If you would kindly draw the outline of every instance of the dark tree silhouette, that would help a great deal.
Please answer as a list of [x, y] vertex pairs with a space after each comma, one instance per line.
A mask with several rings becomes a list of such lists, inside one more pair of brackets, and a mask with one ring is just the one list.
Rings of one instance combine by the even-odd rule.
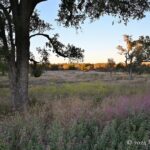
[[[0, 3], [0, 50], [8, 64], [9, 70], [9, 74], [11, 94], [13, 108], [20, 111], [26, 109], [28, 102], [28, 84], [29, 60], [36, 64], [37, 64], [36, 60], [30, 57], [30, 39], [36, 36], [41, 36], [46, 37], [48, 41], [44, 49], [40, 49], [41, 54], [46, 54], [41, 52], [44, 50], [46, 51], [48, 50], [53, 52], [60, 56], [65, 57], [71, 59], [83, 59], [83, 50], [74, 46], [69, 46], [71, 45], [66, 46], [59, 41], [58, 40], [58, 36], [57, 34], [51, 37], [44, 32], [51, 29], [51, 25], [40, 19], [37, 11], [34, 11], [36, 5], [45, 0], [1, 0]], [[47, 58], [43, 55], [44, 62]]]
[[107, 15], [111, 15], [119, 18], [119, 23], [120, 21], [124, 21], [124, 23], [127, 23], [131, 17], [132, 20], [133, 19], [140, 19], [144, 17], [145, 17], [145, 12], [150, 10], [150, 4], [149, 0], [61, 0], [60, 8], [59, 10], [58, 17], [58, 21], [66, 26], [74, 26], [78, 28], [81, 22], [83, 24], [86, 18], [90, 18], [91, 21], [93, 21], [100, 18], [102, 16]]
[[[44, 30], [48, 30], [52, 27], [40, 19], [36, 12], [34, 11], [37, 4], [38, 4], [47, 0], [1, 0], [0, 3], [0, 46], [4, 50], [6, 59], [8, 63], [9, 69], [9, 76], [12, 94], [11, 96], [13, 105], [15, 109], [19, 110], [23, 110], [27, 106], [28, 100], [28, 74], [29, 60], [30, 38], [37, 36], [43, 36], [48, 39], [48, 43], [46, 45], [54, 52], [59, 55], [63, 57], [76, 58], [83, 58], [82, 50], [71, 45], [67, 47], [62, 44], [58, 39], [57, 35], [51, 37], [48, 35], [44, 34]], [[147, 0], [111, 0], [110, 1], [106, 0], [62, 0], [60, 3], [60, 8], [58, 14], [58, 21], [68, 26], [70, 25], [78, 27], [80, 23], [81, 23], [88, 17], [92, 20], [97, 19], [105, 14], [109, 15], [111, 14], [114, 16], [118, 15], [120, 17], [120, 20], [128, 21], [128, 18], [139, 19], [144, 18], [144, 12], [149, 10], [149, 1]]]

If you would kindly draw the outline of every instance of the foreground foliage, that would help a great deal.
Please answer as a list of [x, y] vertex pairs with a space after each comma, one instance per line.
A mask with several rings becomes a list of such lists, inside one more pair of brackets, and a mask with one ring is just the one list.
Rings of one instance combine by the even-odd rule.
[[104, 150], [108, 149], [113, 150], [119, 149], [120, 150], [127, 150], [125, 149], [134, 150], [149, 149], [150, 145], [148, 144], [150, 131], [149, 132], [150, 124], [150, 117], [145, 114], [140, 114], [135, 116], [131, 116], [125, 119], [115, 119], [107, 123], [99, 123], [91, 119], [90, 121], [80, 120], [76, 121], [70, 125], [66, 127], [59, 123], [55, 121], [53, 122], [44, 117], [42, 118], [22, 118], [18, 115], [13, 121], [6, 122], [1, 125], [0, 149], [5, 150], [46, 150], [44, 149], [58, 150]]
[[[107, 78], [105, 74], [99, 74], [93, 73], [91, 74], [75, 72], [69, 74], [69, 72], [61, 72], [61, 80], [57, 80], [58, 73], [51, 72], [51, 76], [48, 76], [49, 79], [45, 79], [46, 75], [39, 78], [32, 78], [30, 85], [30, 107], [28, 111], [23, 113], [16, 113], [11, 111], [10, 107], [9, 98], [10, 94], [7, 85], [6, 77], [1, 78], [0, 91], [0, 150], [128, 150], [148, 150], [150, 147], [149, 141], [150, 131], [149, 132], [150, 124], [150, 109], [149, 79], [146, 74], [140, 81], [136, 76], [136, 80], [129, 81], [127, 80], [117, 79], [120, 75], [114, 80], [101, 81], [98, 79]], [[67, 74], [67, 79], [71, 78], [71, 80], [65, 80]], [[51, 77], [53, 73], [54, 78]]]

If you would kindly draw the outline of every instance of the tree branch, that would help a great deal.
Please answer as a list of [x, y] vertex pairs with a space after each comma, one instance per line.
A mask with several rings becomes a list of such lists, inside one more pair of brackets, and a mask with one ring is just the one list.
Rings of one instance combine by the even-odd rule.
[[32, 0], [36, 3], [38, 3], [43, 2], [48, 0]]
[[12, 26], [11, 21], [12, 23], [11, 18], [8, 11], [7, 12], [7, 8], [5, 8], [1, 3], [0, 5], [0, 9], [2, 9], [5, 16], [8, 22], [9, 30], [9, 34], [11, 46], [11, 50], [14, 51], [11, 53], [14, 53], [15, 47], [13, 40], [13, 33]]
[[48, 40], [52, 39], [49, 37], [49, 35], [41, 33], [37, 33], [37, 34], [30, 35], [29, 39], [30, 38], [31, 40], [32, 37], [39, 36], [43, 36], [47, 38]]
[[35, 64], [40, 63], [38, 62], [32, 58], [29, 58], [29, 61], [33, 62]]
[[[46, 0], [28, 0], [28, 1], [32, 3], [33, 8], [35, 8], [36, 5], [41, 2], [48, 1]], [[25, 0], [25, 1], [26, 1], [26, 0]]]
[[40, 33], [36, 33], [38, 34], [34, 34], [30, 36], [30, 40], [32, 37], [38, 36], [42, 36], [48, 39], [49, 41], [53, 47], [53, 48], [57, 54], [65, 58], [69, 56], [65, 54], [60, 52], [56, 46], [53, 40], [52, 41], [52, 37], [51, 39], [50, 36], [46, 34]]

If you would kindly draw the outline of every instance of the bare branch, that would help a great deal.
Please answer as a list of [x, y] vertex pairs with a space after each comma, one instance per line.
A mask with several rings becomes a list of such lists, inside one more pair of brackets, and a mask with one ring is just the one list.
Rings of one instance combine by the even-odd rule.
[[68, 44], [67, 46], [63, 45], [62, 43], [57, 40], [58, 35], [56, 34], [57, 35], [53, 35], [55, 36], [51, 38], [51, 37], [48, 36], [50, 35], [39, 33], [36, 34], [32, 35], [31, 34], [30, 38], [37, 36], [42, 36], [46, 37], [49, 41], [50, 42], [46, 43], [46, 46], [50, 48], [53, 47], [53, 52], [54, 52], [60, 56], [65, 57], [63, 58], [68, 58], [72, 60], [80, 59], [83, 60], [83, 52], [85, 51], [80, 48], [78, 48], [73, 45]]
[[63, 57], [68, 57], [68, 56], [60, 52], [59, 51], [56, 47], [52, 39], [51, 37], [50, 39], [50, 36], [46, 34], [40, 33], [36, 33], [38, 34], [34, 34], [29, 37], [31, 38], [37, 36], [42, 36], [48, 39], [49, 41], [52, 45], [55, 50], [55, 52], [59, 55]]

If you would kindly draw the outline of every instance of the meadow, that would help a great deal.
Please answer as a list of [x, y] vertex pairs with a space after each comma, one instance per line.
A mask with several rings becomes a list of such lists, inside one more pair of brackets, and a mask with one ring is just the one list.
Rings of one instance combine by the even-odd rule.
[[9, 99], [10, 97], [9, 84], [7, 76], [0, 77], [0, 150], [146, 150], [150, 149], [150, 91], [150, 74], [144, 74], [141, 75], [133, 74], [133, 80], [128, 80], [128, 74], [119, 72], [114, 73], [110, 76], [109, 72], [101, 72], [91, 71], [87, 72], [79, 71], [48, 71], [38, 78], [30, 77], [29, 85], [30, 105], [29, 109], [23, 114], [11, 111], [11, 105]]

